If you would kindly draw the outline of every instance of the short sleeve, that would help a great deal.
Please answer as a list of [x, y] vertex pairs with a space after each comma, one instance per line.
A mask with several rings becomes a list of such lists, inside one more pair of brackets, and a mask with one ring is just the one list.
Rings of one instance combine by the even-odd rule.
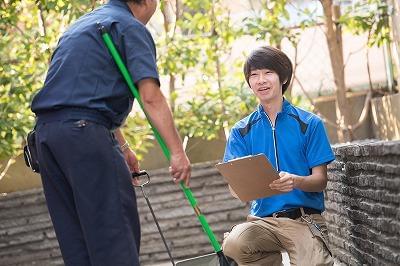
[[244, 139], [236, 128], [233, 128], [228, 139], [225, 150], [223, 161], [226, 162], [233, 159], [249, 155], [247, 149], [246, 144]]
[[141, 25], [131, 26], [123, 31], [123, 40], [125, 51], [127, 66], [131, 74], [134, 83], [136, 83], [143, 79], [150, 78], [154, 78], [159, 84], [159, 76], [157, 68], [156, 59], [156, 50], [155, 46], [154, 41], [151, 35], [145, 27]]
[[310, 169], [317, 166], [324, 164], [328, 164], [333, 161], [335, 157], [329, 142], [325, 128], [321, 120], [316, 120], [307, 137], [306, 156], [308, 163]]

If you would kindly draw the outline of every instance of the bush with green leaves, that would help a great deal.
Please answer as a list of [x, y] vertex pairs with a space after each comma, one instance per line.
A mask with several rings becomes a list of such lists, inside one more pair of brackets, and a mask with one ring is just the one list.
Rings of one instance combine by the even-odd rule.
[[[232, 48], [234, 41], [245, 35], [279, 46], [282, 39], [288, 38], [295, 47], [297, 40], [297, 34], [286, 28], [281, 20], [290, 18], [285, 7], [289, 1], [281, 0], [266, 1], [260, 0], [262, 9], [251, 13], [245, 20], [234, 23], [231, 16], [222, 0], [178, 0], [172, 22], [168, 22], [165, 30], [155, 36], [158, 52], [158, 59], [160, 74], [171, 78], [169, 98], [172, 104], [177, 125], [182, 135], [212, 139], [217, 138], [221, 129], [227, 130], [235, 122], [253, 110], [257, 102], [243, 79], [242, 66], [244, 56], [232, 59]], [[30, 109], [30, 104], [34, 94], [42, 87], [51, 55], [61, 34], [75, 19], [99, 5], [98, 1], [80, 0], [73, 1], [57, 0], [5, 0], [0, 2], [0, 50], [1, 56], [0, 73], [0, 159], [20, 154], [24, 137], [34, 124], [34, 117]], [[388, 31], [385, 23], [387, 6], [376, 0], [369, 0], [360, 2], [344, 12], [340, 22], [357, 34], [366, 31], [372, 36], [368, 41], [379, 44], [388, 38]], [[140, 156], [146, 153], [151, 144], [145, 140], [153, 139], [143, 115], [134, 114], [128, 118], [123, 130], [127, 137]], [[301, 23], [302, 28], [315, 24], [308, 10], [299, 10], [310, 17]], [[168, 2], [161, 1], [161, 8], [164, 12]]]

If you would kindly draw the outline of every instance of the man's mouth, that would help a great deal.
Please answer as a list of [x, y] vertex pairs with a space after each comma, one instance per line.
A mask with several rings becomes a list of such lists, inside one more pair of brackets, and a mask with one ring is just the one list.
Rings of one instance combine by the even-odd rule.
[[268, 87], [261, 87], [257, 90], [260, 91], [266, 91], [272, 88]]

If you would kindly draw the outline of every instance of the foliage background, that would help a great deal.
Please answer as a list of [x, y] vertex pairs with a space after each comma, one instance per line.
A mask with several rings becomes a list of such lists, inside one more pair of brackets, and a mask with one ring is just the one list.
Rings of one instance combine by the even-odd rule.
[[[162, 17], [157, 23], [151, 23], [150, 27], [157, 42], [159, 70], [167, 82], [162, 85], [168, 89], [168, 95], [181, 136], [216, 139], [222, 129], [226, 132], [237, 120], [250, 112], [256, 103], [242, 77], [242, 67], [243, 55], [235, 58], [232, 54], [232, 47], [236, 39], [247, 36], [279, 47], [283, 39], [287, 39], [295, 48], [298, 41], [298, 30], [321, 24], [324, 18], [316, 15], [316, 11], [296, 5], [301, 1], [271, 0], [249, 1], [253, 7], [254, 2], [258, 2], [257, 7], [252, 8], [245, 19], [235, 22], [226, 8], [226, 1], [218, 0], [191, 0], [169, 1], [161, 0], [160, 6]], [[99, 5], [104, 1], [82, 0], [69, 1], [59, 0], [4, 0], [0, 2], [0, 51], [1, 56], [0, 73], [0, 159], [16, 156], [20, 153], [24, 137], [34, 124], [34, 117], [29, 108], [33, 96], [42, 86], [50, 58], [59, 37], [69, 24], [77, 18]], [[343, 9], [343, 14], [338, 22], [346, 29], [356, 34], [369, 33], [368, 45], [381, 45], [390, 38], [385, 17], [388, 8], [381, 0], [362, 1]], [[142, 115], [134, 113], [127, 121], [124, 131], [140, 156], [146, 153], [151, 144], [152, 136]], [[299, 17], [296, 27], [288, 24], [290, 16], [287, 10], [288, 5], [296, 6]], [[293, 99], [296, 103], [313, 108], [301, 94]], [[287, 98], [292, 98], [289, 88]]]

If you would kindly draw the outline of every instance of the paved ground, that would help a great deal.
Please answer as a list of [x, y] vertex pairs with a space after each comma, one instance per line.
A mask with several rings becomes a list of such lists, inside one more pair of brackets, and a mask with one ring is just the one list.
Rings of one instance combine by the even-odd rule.
[[[290, 266], [290, 263], [289, 258], [287, 253], [282, 253], [282, 255], [283, 261], [282, 261], [284, 266]], [[173, 264], [169, 262], [167, 263], [162, 263], [150, 265], [151, 266], [170, 266]]]
[[[289, 258], [287, 253], [282, 253], [282, 255], [283, 261], [282, 261], [284, 266], [290, 266], [290, 263]], [[169, 262], [167, 263], [162, 263], [150, 265], [151, 266], [170, 266], [173, 264]], [[335, 261], [334, 265], [337, 266], [344, 266], [344, 264], [339, 263]]]

